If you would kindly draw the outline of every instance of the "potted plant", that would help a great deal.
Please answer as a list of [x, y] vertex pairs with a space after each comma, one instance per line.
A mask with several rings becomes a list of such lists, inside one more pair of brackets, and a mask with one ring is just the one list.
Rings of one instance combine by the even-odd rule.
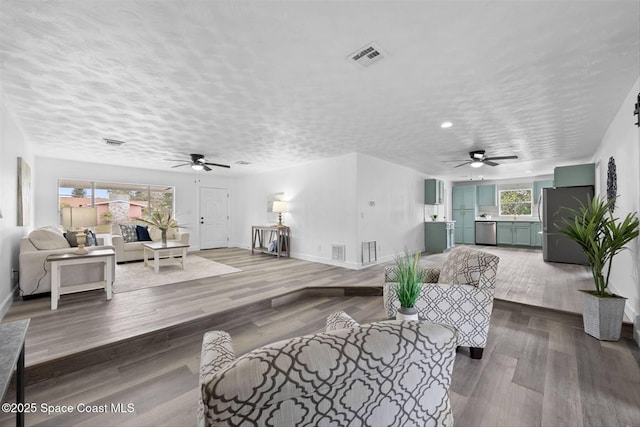
[[161, 231], [161, 240], [163, 244], [167, 244], [167, 230], [175, 228], [179, 228], [180, 226], [176, 220], [172, 215], [171, 211], [153, 210], [148, 218], [136, 218], [137, 220], [156, 228]]
[[420, 253], [416, 252], [413, 256], [407, 252], [403, 256], [395, 258], [396, 270], [396, 279], [397, 285], [396, 292], [401, 306], [396, 317], [399, 320], [418, 320], [418, 316], [415, 304], [420, 294], [424, 276], [423, 271], [418, 264]]
[[596, 290], [583, 290], [583, 317], [585, 332], [601, 340], [609, 340], [614, 341], [619, 339], [624, 312], [625, 298], [611, 293], [607, 291], [614, 256], [626, 248], [626, 245], [639, 235], [639, 222], [636, 212], [630, 213], [621, 221], [613, 216], [612, 208], [615, 204], [615, 197], [607, 201], [597, 195], [586, 204], [580, 203], [579, 209], [568, 209], [573, 217], [563, 219], [564, 225], [559, 231], [579, 244], [587, 257], [592, 273]]

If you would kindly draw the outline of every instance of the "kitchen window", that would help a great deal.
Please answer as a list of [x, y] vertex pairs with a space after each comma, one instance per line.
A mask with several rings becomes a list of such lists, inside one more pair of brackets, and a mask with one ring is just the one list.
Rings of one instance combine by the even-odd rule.
[[507, 190], [499, 190], [499, 202], [500, 216], [528, 216], [532, 215], [532, 189], [511, 189]]

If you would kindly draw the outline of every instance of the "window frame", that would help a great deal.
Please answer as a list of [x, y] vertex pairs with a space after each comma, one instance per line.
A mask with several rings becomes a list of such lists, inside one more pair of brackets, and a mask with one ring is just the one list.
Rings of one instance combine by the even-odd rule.
[[[534, 203], [533, 196], [533, 188], [518, 188], [502, 189], [498, 190], [498, 200], [499, 216], [533, 216], [533, 207]], [[503, 213], [503, 207], [502, 194], [508, 192], [517, 192], [520, 191], [524, 191], [529, 192], [530, 197], [529, 202], [515, 202], [509, 203], [515, 205], [529, 205], [529, 213], [518, 214], [508, 213]]]

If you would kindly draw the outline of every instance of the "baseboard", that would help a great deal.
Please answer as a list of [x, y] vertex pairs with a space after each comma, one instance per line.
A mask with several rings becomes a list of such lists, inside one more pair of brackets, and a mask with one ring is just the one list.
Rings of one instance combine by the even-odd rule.
[[[630, 299], [627, 299], [625, 306], [624, 313], [627, 318], [633, 323], [633, 338], [638, 346], [640, 347], [640, 314], [636, 313], [632, 306]], [[620, 295], [625, 296], [617, 289], [616, 289], [614, 285], [610, 284], [609, 287], [611, 292]]]
[[2, 319], [11, 306], [13, 302], [14, 296], [16, 293], [18, 288], [18, 284], [16, 284], [11, 290], [11, 291], [5, 298], [0, 305], [0, 320]]

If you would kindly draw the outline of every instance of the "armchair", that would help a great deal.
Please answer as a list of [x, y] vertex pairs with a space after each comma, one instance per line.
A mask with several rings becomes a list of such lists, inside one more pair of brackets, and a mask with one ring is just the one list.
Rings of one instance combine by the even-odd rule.
[[[486, 344], [493, 303], [496, 277], [499, 257], [489, 253], [465, 247], [457, 247], [451, 251], [447, 259], [440, 269], [436, 268], [423, 267], [426, 279], [415, 307], [420, 318], [432, 322], [454, 326], [458, 331], [458, 346], [469, 346], [471, 358], [481, 359]], [[385, 280], [383, 292], [385, 310], [389, 318], [394, 318], [400, 305], [396, 293], [395, 266], [385, 267]]]
[[360, 326], [344, 313], [338, 313], [327, 321], [327, 332], [293, 338], [267, 345], [236, 358], [229, 334], [221, 331], [210, 331], [204, 335], [201, 358], [198, 421], [199, 426], [271, 425], [294, 426], [343, 425], [393, 425], [452, 426], [453, 420], [449, 397], [449, 389], [455, 355], [456, 333], [453, 327], [423, 322], [384, 321]]

